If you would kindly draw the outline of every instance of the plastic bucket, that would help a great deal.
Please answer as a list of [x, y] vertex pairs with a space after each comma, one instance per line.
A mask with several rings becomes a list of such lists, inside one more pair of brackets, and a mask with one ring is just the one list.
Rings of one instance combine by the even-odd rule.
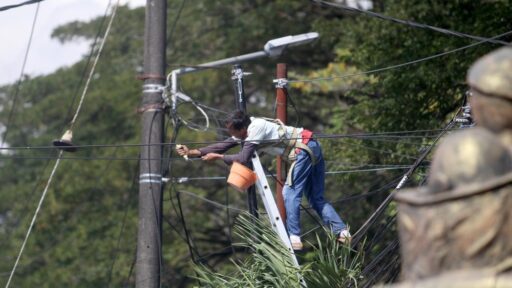
[[257, 177], [255, 173], [250, 169], [243, 165], [237, 162], [233, 162], [227, 182], [229, 184], [238, 191], [242, 192], [244, 191], [256, 182]]

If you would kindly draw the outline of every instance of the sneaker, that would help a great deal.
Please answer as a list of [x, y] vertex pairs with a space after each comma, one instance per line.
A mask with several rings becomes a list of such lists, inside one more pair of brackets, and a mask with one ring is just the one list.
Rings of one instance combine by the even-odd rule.
[[345, 229], [341, 231], [337, 239], [337, 241], [341, 243], [342, 244], [346, 244], [350, 243], [351, 239], [351, 235], [348, 229]]
[[303, 249], [303, 245], [301, 241], [300, 236], [292, 235], [290, 235], [290, 239], [291, 245], [293, 250], [301, 250]]

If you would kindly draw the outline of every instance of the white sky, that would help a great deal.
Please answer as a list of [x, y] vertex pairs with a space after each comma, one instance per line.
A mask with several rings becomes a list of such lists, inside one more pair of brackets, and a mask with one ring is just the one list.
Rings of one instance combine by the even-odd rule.
[[[63, 45], [50, 37], [53, 29], [60, 25], [77, 20], [86, 21], [104, 14], [108, 4], [109, 0], [45, 0], [39, 3], [39, 9], [34, 32], [25, 68], [23, 73], [32, 76], [51, 73], [60, 67], [75, 63], [84, 55], [88, 53], [88, 42], [68, 42]], [[31, 4], [0, 12], [0, 38], [2, 42], [0, 57], [0, 86], [15, 82], [20, 76], [34, 18], [38, 4]], [[130, 7], [144, 6], [147, 0], [121, 0], [122, 4], [129, 3]], [[0, 7], [22, 3], [27, 0], [0, 0]]]

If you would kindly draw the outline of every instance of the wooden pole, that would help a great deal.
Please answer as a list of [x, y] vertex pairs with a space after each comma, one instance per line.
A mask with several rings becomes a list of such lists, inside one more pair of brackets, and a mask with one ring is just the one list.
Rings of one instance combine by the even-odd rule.
[[[280, 79], [285, 80], [287, 77], [287, 68], [286, 64], [282, 63], [277, 63], [276, 77], [278, 81], [276, 85], [276, 117], [284, 123], [286, 123], [287, 119], [287, 95], [286, 86], [283, 84], [287, 81], [279, 81]], [[279, 212], [284, 223], [286, 224], [286, 211], [284, 203], [283, 190], [283, 184], [286, 178], [286, 164], [279, 155], [277, 157], [277, 173], [276, 194], [276, 199]]]

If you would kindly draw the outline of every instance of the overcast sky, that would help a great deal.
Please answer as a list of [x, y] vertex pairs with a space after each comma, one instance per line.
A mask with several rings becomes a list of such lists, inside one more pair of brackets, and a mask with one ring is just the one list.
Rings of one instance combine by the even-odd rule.
[[[69, 42], [62, 45], [56, 40], [50, 38], [53, 29], [60, 25], [77, 20], [86, 21], [104, 14], [108, 4], [109, 0], [45, 0], [35, 4], [27, 5], [3, 11], [0, 11], [0, 38], [2, 42], [0, 57], [0, 85], [11, 83], [15, 82], [20, 76], [22, 70], [23, 62], [29, 41], [32, 26], [38, 5], [39, 9], [36, 21], [35, 28], [25, 68], [24, 73], [32, 76], [51, 73], [60, 67], [75, 63], [84, 55], [88, 53], [88, 42]], [[144, 6], [147, 0], [121, 0], [122, 4], [129, 3], [130, 7]], [[27, 0], [0, 0], [0, 7], [22, 3]], [[112, 0], [113, 4], [117, 0]]]

